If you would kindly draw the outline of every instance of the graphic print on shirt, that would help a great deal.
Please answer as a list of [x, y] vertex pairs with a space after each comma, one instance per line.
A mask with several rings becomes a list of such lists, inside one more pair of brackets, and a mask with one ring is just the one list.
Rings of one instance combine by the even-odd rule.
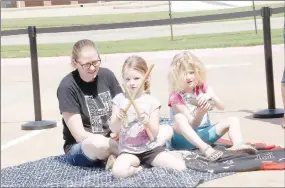
[[125, 133], [125, 144], [129, 145], [130, 146], [135, 146], [143, 144], [146, 144], [149, 140], [148, 136], [145, 129], [143, 125], [141, 124], [136, 120], [132, 122], [130, 122], [130, 125], [125, 129], [128, 129], [124, 131]]
[[85, 96], [85, 100], [87, 108], [89, 113], [91, 128], [93, 133], [103, 132], [103, 126], [104, 124], [107, 128], [109, 126], [111, 115], [112, 106], [111, 101], [112, 100], [111, 95], [109, 91], [101, 93], [98, 94], [98, 95], [103, 105], [104, 106], [100, 106], [93, 97], [94, 96]]

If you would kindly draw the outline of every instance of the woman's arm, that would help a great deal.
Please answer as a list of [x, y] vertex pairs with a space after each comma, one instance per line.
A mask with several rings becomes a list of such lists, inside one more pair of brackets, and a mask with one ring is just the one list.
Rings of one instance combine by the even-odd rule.
[[203, 111], [197, 110], [195, 114], [196, 115], [191, 115], [187, 107], [183, 104], [172, 104], [172, 107], [175, 112], [175, 114], [180, 113], [184, 115], [187, 119], [189, 124], [194, 128], [195, 128], [199, 127], [203, 117], [205, 115], [206, 111], [205, 112]]
[[75, 139], [78, 144], [88, 137], [88, 135], [93, 134], [86, 131], [85, 130], [83, 126], [82, 119], [80, 115], [80, 114], [71, 113], [67, 112], [63, 112], [62, 114], [65, 122], [72, 135]]
[[118, 105], [113, 104], [112, 109], [111, 123], [110, 130], [114, 133], [119, 134], [119, 133], [121, 129], [122, 124], [123, 126], [123, 118], [120, 119], [118, 116], [119, 112], [120, 114], [120, 109], [116, 106]]

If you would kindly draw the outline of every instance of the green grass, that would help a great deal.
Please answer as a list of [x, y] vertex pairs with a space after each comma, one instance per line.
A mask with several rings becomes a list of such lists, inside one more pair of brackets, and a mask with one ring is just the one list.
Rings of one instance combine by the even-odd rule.
[[[254, 31], [233, 32], [229, 33], [209, 34], [178, 36], [174, 37], [174, 41], [171, 41], [169, 37], [152, 38], [135, 40], [109, 41], [103, 42], [96, 42], [102, 54], [119, 53], [149, 51], [177, 50], [186, 49], [218, 48], [262, 45], [263, 43], [263, 33], [260, 29], [257, 36]], [[38, 56], [41, 57], [64, 56], [69, 56], [71, 53], [72, 47], [74, 43], [66, 43], [64, 44], [38, 44]], [[29, 45], [19, 45], [15, 46], [1, 46], [1, 58], [9, 58], [30, 57]], [[272, 44], [282, 44], [284, 43], [282, 35], [283, 29], [272, 29], [271, 36]]]
[[[105, 24], [127, 22], [152, 20], [165, 19], [169, 18], [168, 11], [164, 12], [155, 12], [123, 14], [105, 15], [99, 15], [77, 16], [60, 17], [40, 18], [33, 18], [11, 19], [5, 19], [1, 20], [1, 30], [6, 30], [25, 29], [29, 26], [36, 26], [40, 28], [47, 27], [69, 26], [82, 25]], [[236, 8], [217, 10], [204, 11], [190, 12], [172, 12], [173, 18], [186, 17], [198, 16], [203, 15], [211, 15], [218, 14], [235, 12], [246, 11], [252, 10], [252, 7], [244, 7], [240, 8]], [[273, 8], [280, 7], [284, 7], [284, 3], [272, 4], [267, 5]], [[223, 20], [219, 20], [221, 21], [238, 20], [253, 19], [253, 17], [247, 17], [243, 18]], [[281, 17], [285, 14], [281, 13], [279, 14], [275, 14], [271, 17]], [[260, 6], [256, 6], [256, 10], [260, 10], [262, 6], [258, 5]], [[257, 18], [261, 18], [259, 15]]]

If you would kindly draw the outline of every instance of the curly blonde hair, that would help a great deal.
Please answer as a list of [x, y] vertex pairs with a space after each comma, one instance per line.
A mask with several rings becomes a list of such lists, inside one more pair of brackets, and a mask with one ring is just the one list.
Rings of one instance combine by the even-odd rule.
[[[133, 56], [128, 57], [125, 61], [122, 68], [122, 75], [123, 75], [126, 68], [130, 68], [138, 71], [142, 73], [142, 74], [146, 74], [148, 70], [148, 67], [146, 61], [142, 58], [138, 56], [133, 55]], [[150, 94], [150, 82], [148, 78], [145, 82], [144, 87], [144, 92], [148, 94]]]
[[187, 51], [184, 51], [180, 53], [175, 55], [170, 66], [168, 77], [169, 91], [170, 93], [174, 92], [178, 92], [184, 89], [185, 85], [185, 82], [184, 82], [186, 71], [190, 69], [194, 69], [195, 75], [198, 81], [198, 85], [204, 84], [206, 80], [206, 70], [202, 62], [192, 53]]

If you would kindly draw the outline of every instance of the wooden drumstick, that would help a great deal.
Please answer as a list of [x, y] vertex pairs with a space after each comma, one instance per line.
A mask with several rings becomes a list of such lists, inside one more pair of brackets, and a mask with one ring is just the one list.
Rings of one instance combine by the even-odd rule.
[[[141, 115], [140, 111], [135, 102], [128, 89], [124, 83], [123, 85], [122, 85], [124, 89], [127, 94], [129, 99], [130, 99], [130, 102], [133, 106], [138, 116], [138, 119]], [[149, 129], [149, 125], [145, 125], [146, 131], [151, 141], [155, 140], [154, 139], [152, 134]]]

